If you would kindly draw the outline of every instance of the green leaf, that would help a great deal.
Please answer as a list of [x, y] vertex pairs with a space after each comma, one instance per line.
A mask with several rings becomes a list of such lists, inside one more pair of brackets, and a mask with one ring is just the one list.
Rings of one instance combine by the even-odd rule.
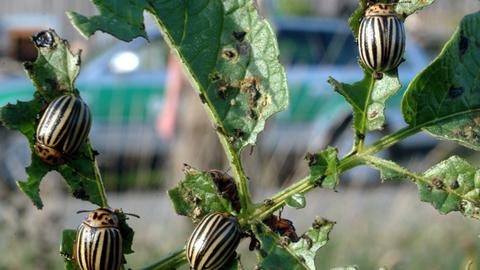
[[302, 236], [298, 242], [290, 243], [289, 248], [294, 251], [296, 255], [303, 258], [309, 269], [315, 269], [315, 258], [316, 252], [328, 242], [329, 238], [329, 234], [333, 228], [335, 222], [320, 218], [317, 218], [310, 229]]
[[[173, 48], [178, 54], [187, 68], [201, 94], [206, 97], [207, 105], [214, 114], [215, 122], [222, 130], [237, 152], [248, 144], [254, 144], [258, 133], [263, 130], [266, 119], [273, 114], [286, 108], [288, 101], [288, 94], [285, 70], [279, 62], [279, 52], [275, 35], [267, 21], [261, 19], [253, 5], [253, 0], [230, 0], [222, 1], [202, 0], [204, 1], [174, 2], [157, 2], [152, 4], [151, 12], [155, 16]], [[185, 17], [189, 18], [187, 24], [183, 23]]]
[[365, 12], [367, 5], [368, 0], [358, 0], [359, 4], [357, 8], [350, 17], [348, 21], [354, 37], [356, 38], [357, 40], [360, 27], [360, 24]]
[[354, 122], [354, 127], [356, 131], [356, 137], [363, 138], [368, 130], [377, 130], [382, 129], [385, 121], [384, 111], [387, 99], [397, 93], [401, 86], [396, 70], [391, 72], [383, 74], [382, 80], [375, 80], [370, 72], [365, 71], [364, 77], [361, 81], [351, 84], [341, 83], [330, 77], [328, 81], [330, 83], [334, 90], [341, 94], [353, 108]]
[[120, 231], [122, 238], [122, 250], [123, 254], [130, 254], [134, 253], [132, 246], [133, 243], [134, 233], [133, 229], [127, 224], [128, 216], [120, 209], [116, 209], [115, 212], [117, 216], [119, 221], [119, 225], [118, 228]]
[[204, 172], [188, 166], [184, 167], [185, 178], [176, 187], [168, 191], [168, 195], [170, 198], [177, 213], [180, 215], [188, 216], [197, 221], [206, 214], [212, 212], [228, 212], [232, 213], [233, 209], [230, 202], [223, 198], [218, 192], [214, 182], [208, 172]]
[[60, 248], [60, 253], [64, 258], [64, 269], [67, 270], [78, 270], [77, 264], [73, 258], [74, 242], [75, 244], [76, 236], [76, 230], [72, 229], [67, 229], [62, 232], [62, 242]]
[[[246, 145], [255, 143], [258, 133], [263, 130], [266, 119], [275, 113], [285, 109], [288, 103], [288, 92], [285, 72], [278, 59], [279, 53], [277, 42], [273, 31], [268, 23], [259, 16], [251, 0], [200, 0], [196, 1], [150, 1], [147, 6], [144, 1], [134, 4], [130, 1], [120, 1], [125, 5], [120, 9], [110, 1], [93, 1], [106, 18], [91, 20], [81, 17], [81, 23], [76, 19], [72, 20], [73, 24], [88, 37], [94, 29], [101, 29], [122, 39], [118, 29], [108, 28], [108, 18], [132, 7], [138, 13], [142, 6], [154, 16], [169, 44], [182, 61], [207, 107], [219, 132], [238, 154]], [[138, 16], [128, 16], [128, 23], [139, 26], [144, 20]], [[95, 27], [83, 28], [88, 24], [95, 24]], [[112, 14], [102, 12], [108, 9]]]
[[27, 138], [32, 152], [31, 163], [26, 169], [28, 177], [26, 182], [17, 182], [20, 188], [32, 201], [37, 208], [41, 209], [43, 204], [39, 194], [41, 180], [49, 171], [56, 170], [63, 176], [69, 186], [71, 193], [77, 198], [89, 201], [98, 205], [103, 205], [102, 199], [94, 171], [94, 156], [90, 145], [86, 142], [79, 154], [65, 164], [57, 166], [48, 165], [39, 159], [33, 150], [37, 121], [37, 115], [41, 114], [46, 104], [58, 96], [70, 93], [78, 95], [78, 91], [74, 88], [74, 82], [80, 70], [80, 55], [71, 53], [67, 42], [61, 39], [54, 31], [51, 30], [42, 34], [45, 39], [50, 33], [53, 40], [52, 46], [37, 46], [38, 56], [34, 63], [26, 62], [24, 66], [36, 89], [33, 100], [26, 102], [19, 101], [15, 104], [8, 104], [0, 109], [0, 121], [8, 128], [19, 131]]
[[299, 209], [304, 208], [306, 205], [306, 200], [304, 194], [300, 193], [296, 193], [286, 199], [286, 204], [291, 207]]
[[480, 151], [480, 86], [478, 82], [480, 78], [480, 11], [463, 18], [458, 29], [447, 43], [439, 56], [411, 82], [402, 100], [402, 111], [406, 122], [413, 128], [419, 128], [439, 138], [454, 141], [465, 146]]
[[429, 202], [444, 215], [452, 211], [461, 211], [465, 216], [480, 219], [480, 170], [474, 167], [464, 160], [456, 156], [452, 156], [451, 158], [436, 165], [423, 174], [430, 182], [417, 182], [420, 193], [420, 198], [422, 201]]
[[27, 137], [29, 141], [33, 140], [36, 130], [36, 119], [39, 112], [42, 106], [38, 99], [35, 99], [27, 102], [19, 101], [14, 105], [12, 104], [8, 104], [1, 108], [0, 113], [0, 120], [4, 126], [10, 129], [18, 130]]
[[97, 6], [100, 12], [99, 16], [86, 17], [74, 12], [67, 12], [67, 15], [79, 32], [86, 38], [90, 37], [94, 32], [99, 31], [110, 33], [120, 39], [128, 42], [137, 37], [142, 37], [147, 38], [147, 36], [143, 22], [143, 12], [147, 4], [148, 4], [146, 0], [91, 0], [91, 2]]
[[260, 242], [259, 257], [258, 266], [262, 269], [272, 269], [315, 270], [314, 259], [315, 255], [319, 248], [325, 245], [328, 240], [328, 236], [332, 228], [334, 223], [323, 219], [317, 219], [313, 225], [301, 238], [298, 242], [293, 243], [289, 243], [286, 239], [281, 237], [270, 230], [267, 226], [262, 223], [252, 225], [252, 230]]
[[308, 162], [308, 164], [310, 171], [310, 177], [311, 181], [315, 182], [321, 187], [334, 189], [338, 182], [338, 175], [337, 168], [339, 161], [337, 156], [338, 152], [336, 148], [328, 147], [327, 149], [316, 154], [307, 154], [305, 158]]

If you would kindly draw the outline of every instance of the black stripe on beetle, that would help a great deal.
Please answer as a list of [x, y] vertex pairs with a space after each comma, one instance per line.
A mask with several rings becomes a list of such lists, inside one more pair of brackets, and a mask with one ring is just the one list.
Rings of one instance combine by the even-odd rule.
[[91, 126], [91, 114], [87, 105], [80, 99], [72, 95], [64, 95], [53, 100], [49, 105], [43, 114], [37, 127], [35, 139], [35, 151], [40, 158], [47, 163], [54, 165], [62, 164], [70, 157], [78, 152], [88, 136]]
[[121, 267], [123, 258], [122, 247], [122, 237], [118, 227], [119, 223], [117, 215], [112, 210], [105, 208], [100, 208], [89, 213], [87, 217], [77, 229], [77, 235], [75, 245], [74, 259], [81, 270], [117, 270]]
[[235, 217], [225, 213], [211, 213], [204, 217], [195, 228], [189, 239], [186, 248], [187, 258], [192, 270], [219, 270], [234, 254], [240, 240], [241, 234], [238, 222]]
[[377, 73], [387, 72], [397, 67], [401, 63], [405, 47], [405, 31], [403, 23], [394, 12], [393, 5], [383, 4], [376, 4], [371, 6], [367, 9], [365, 17], [362, 19], [359, 30], [358, 41], [359, 56], [363, 63], [371, 70]]

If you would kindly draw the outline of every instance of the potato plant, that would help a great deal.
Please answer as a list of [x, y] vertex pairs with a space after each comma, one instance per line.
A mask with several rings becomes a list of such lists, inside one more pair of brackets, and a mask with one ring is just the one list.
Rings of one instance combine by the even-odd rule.
[[[407, 87], [401, 107], [406, 126], [366, 146], [365, 139], [371, 131], [380, 130], [384, 126], [386, 101], [401, 88], [397, 69], [391, 70], [379, 78], [361, 64], [358, 67], [364, 70], [364, 77], [351, 84], [328, 78], [333, 90], [341, 94], [352, 107], [353, 115], [354, 142], [351, 152], [341, 158], [333, 146], [306, 155], [310, 173], [264, 201], [253, 203], [248, 186], [262, 180], [246, 173], [239, 155], [249, 145], [254, 145], [268, 118], [288, 107], [288, 91], [285, 70], [279, 62], [279, 52], [275, 36], [268, 22], [259, 16], [253, 0], [202, 0], [188, 1], [126, 0], [104, 1], [92, 0], [99, 10], [99, 15], [88, 17], [72, 12], [67, 13], [72, 23], [81, 34], [87, 38], [99, 31], [108, 33], [121, 40], [128, 42], [135, 38], [148, 38], [143, 21], [144, 11], [150, 13], [156, 20], [165, 40], [184, 66], [215, 128], [231, 167], [235, 196], [219, 190], [216, 177], [208, 168], [185, 167], [185, 178], [167, 192], [177, 213], [190, 217], [194, 224], [210, 212], [230, 213], [238, 219], [245, 241], [252, 241], [252, 248], [258, 255], [257, 269], [315, 269], [314, 256], [328, 241], [328, 236], [335, 223], [325, 219], [311, 217], [313, 226], [305, 232], [278, 229], [278, 222], [291, 223], [272, 215], [283, 207], [303, 208], [307, 204], [304, 194], [316, 188], [336, 189], [341, 174], [357, 166], [368, 166], [380, 171], [383, 181], [408, 180], [418, 186], [420, 200], [430, 203], [443, 215], [456, 210], [469, 218], [480, 219], [480, 170], [460, 157], [453, 156], [424, 172], [413, 172], [375, 154], [419, 132], [425, 132], [438, 139], [452, 141], [475, 150], [480, 150], [480, 13], [476, 12], [463, 18], [458, 28], [441, 52]], [[80, 52], [75, 54], [70, 51], [67, 41], [61, 39], [53, 30], [49, 30], [53, 38], [51, 47], [37, 42], [38, 56], [35, 62], [25, 62], [24, 67], [36, 90], [32, 100], [4, 106], [0, 111], [0, 119], [6, 127], [20, 131], [28, 140], [33, 151], [36, 126], [40, 115], [47, 104], [60, 95], [81, 93], [75, 86], [75, 80], [80, 71]], [[63, 176], [75, 198], [88, 201], [101, 207], [116, 208], [109, 204], [95, 157], [97, 153], [88, 141], [78, 155], [61, 165], [49, 165], [38, 158], [32, 150], [32, 163], [26, 168], [28, 179], [18, 182], [18, 186], [40, 210], [43, 206], [39, 193], [40, 182], [49, 171], [56, 170]], [[174, 269], [187, 263], [185, 250], [181, 249], [145, 266], [143, 270]], [[72, 257], [76, 230], [64, 230], [61, 252], [65, 259], [65, 269], [79, 269]], [[395, 11], [402, 20], [435, 1], [411, 0], [395, 3]], [[123, 239], [123, 254], [130, 255], [134, 234], [121, 211], [118, 215]], [[349, 21], [353, 34], [357, 37], [360, 22], [367, 7], [367, 0], [360, 0], [359, 5]], [[232, 258], [224, 269], [242, 269], [239, 257]], [[335, 269], [356, 269], [348, 266]]]

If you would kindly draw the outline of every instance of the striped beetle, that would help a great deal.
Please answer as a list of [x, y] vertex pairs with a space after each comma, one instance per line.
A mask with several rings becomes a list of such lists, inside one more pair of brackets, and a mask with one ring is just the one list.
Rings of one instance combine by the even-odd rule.
[[365, 65], [374, 72], [375, 79], [381, 79], [383, 72], [389, 71], [397, 67], [401, 63], [405, 47], [405, 31], [403, 23], [395, 13], [393, 4], [382, 4], [378, 3], [372, 5], [367, 8], [365, 15], [360, 24], [358, 39], [358, 46], [360, 58]]
[[[122, 243], [122, 236], [119, 227], [119, 219], [115, 212], [107, 208], [100, 208], [90, 212], [85, 220], [78, 227], [73, 256], [81, 270], [119, 270], [123, 262]], [[76, 213], [86, 212], [80, 211]]]
[[80, 149], [88, 136], [91, 125], [91, 114], [89, 108], [81, 99], [71, 95], [63, 95], [53, 100], [48, 106], [42, 116], [37, 127], [35, 141], [35, 152], [42, 160], [49, 164], [54, 165], [62, 164]]
[[192, 270], [218, 270], [233, 256], [241, 238], [240, 226], [236, 218], [226, 213], [219, 213], [217, 212], [206, 215], [195, 228], [189, 239], [186, 247], [187, 257], [189, 263]]

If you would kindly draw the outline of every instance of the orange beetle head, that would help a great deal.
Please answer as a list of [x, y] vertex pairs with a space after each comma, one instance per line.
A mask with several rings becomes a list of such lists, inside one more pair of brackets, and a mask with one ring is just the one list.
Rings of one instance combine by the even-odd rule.
[[391, 15], [396, 16], [395, 10], [394, 9], [394, 5], [390, 4], [378, 3], [379, 4], [374, 4], [370, 6], [366, 9], [365, 16], [393, 16]]
[[98, 208], [98, 209], [91, 211], [83, 222], [85, 224], [91, 227], [96, 227], [94, 228], [103, 227], [113, 227], [117, 228], [119, 224], [119, 221], [117, 216], [113, 210], [106, 208]]

